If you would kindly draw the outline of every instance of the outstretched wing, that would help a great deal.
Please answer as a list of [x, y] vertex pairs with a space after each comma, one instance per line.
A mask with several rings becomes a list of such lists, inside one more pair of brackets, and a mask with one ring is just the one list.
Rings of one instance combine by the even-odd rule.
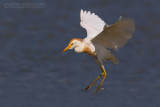
[[93, 13], [92, 14], [89, 10], [88, 12], [86, 11], [81, 10], [80, 15], [81, 23], [80, 21], [81, 28], [82, 26], [85, 30], [86, 28], [87, 34], [87, 38], [91, 39], [90, 40], [96, 36], [101, 32], [102, 32], [105, 25], [105, 22], [103, 20]]
[[133, 33], [135, 29], [135, 25], [133, 20], [129, 19], [122, 19], [120, 18], [116, 23], [108, 27], [105, 27], [103, 31], [98, 35], [94, 38], [92, 40], [93, 43], [99, 44], [105, 47], [113, 49], [118, 49], [116, 48], [121, 47], [123, 46], [127, 43], [128, 39], [130, 39], [132, 37], [132, 33]]

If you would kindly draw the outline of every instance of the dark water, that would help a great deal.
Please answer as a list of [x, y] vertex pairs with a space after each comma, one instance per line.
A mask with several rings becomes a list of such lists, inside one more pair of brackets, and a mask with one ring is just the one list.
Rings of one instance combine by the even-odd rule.
[[[157, 0], [91, 0], [86, 1], [80, 0], [52, 0], [48, 1], [44, 0], [26, 0], [22, 2], [22, 0], [1, 0], [0, 17], [0, 95], [0, 107], [103, 107], [160, 107], [160, 48], [159, 50], [160, 42], [160, 2]], [[109, 63], [105, 62], [105, 66], [107, 70], [108, 76], [103, 84], [104, 90], [95, 95], [90, 94], [95, 90], [94, 86], [90, 91], [84, 92], [80, 90], [87, 85], [100, 74], [100, 70], [92, 57], [85, 54], [77, 54], [72, 51], [69, 51], [63, 54], [61, 52], [72, 38], [84, 38], [86, 34], [85, 30], [79, 26], [79, 15], [80, 9], [89, 10], [97, 14], [109, 24], [114, 23], [121, 15], [125, 17], [134, 19], [136, 25], [136, 29], [132, 39], [128, 42], [126, 46], [118, 50], [117, 55], [120, 59], [120, 63], [117, 67]], [[41, 3], [44, 5], [40, 8], [18, 8], [4, 7], [4, 3]]]

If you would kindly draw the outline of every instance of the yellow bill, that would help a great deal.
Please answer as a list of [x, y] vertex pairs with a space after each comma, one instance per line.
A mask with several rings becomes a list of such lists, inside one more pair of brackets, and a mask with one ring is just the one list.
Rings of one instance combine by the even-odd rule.
[[69, 45], [62, 51], [63, 53], [69, 49], [72, 45]]

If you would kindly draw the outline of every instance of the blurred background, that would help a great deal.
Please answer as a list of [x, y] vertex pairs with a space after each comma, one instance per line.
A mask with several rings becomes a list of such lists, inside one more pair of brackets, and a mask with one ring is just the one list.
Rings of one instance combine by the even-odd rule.
[[[160, 0], [1, 0], [0, 3], [0, 107], [78, 107], [99, 107], [103, 106], [114, 107], [160, 107], [160, 48], [159, 50], [160, 42]], [[108, 75], [102, 86], [105, 90], [100, 91], [98, 94], [92, 95], [91, 94], [96, 88], [92, 87], [90, 91], [85, 92], [80, 90], [86, 86], [101, 73], [100, 69], [92, 57], [86, 54], [78, 54], [73, 51], [69, 51], [63, 54], [62, 51], [72, 38], [86, 38], [86, 31], [80, 27], [79, 23], [80, 21], [80, 9], [90, 11], [95, 13], [100, 17], [108, 24], [113, 24], [121, 16], [135, 20], [136, 29], [131, 40], [122, 48], [115, 52], [119, 58], [120, 62], [118, 66], [116, 66], [109, 62], [104, 62]]]

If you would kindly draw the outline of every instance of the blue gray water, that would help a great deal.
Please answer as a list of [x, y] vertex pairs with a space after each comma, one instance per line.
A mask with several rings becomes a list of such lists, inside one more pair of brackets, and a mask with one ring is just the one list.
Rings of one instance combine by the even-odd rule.
[[[157, 0], [89, 0], [88, 1], [82, 0], [52, 0], [48, 1], [44, 0], [30, 0], [26, 1], [16, 0], [1, 0], [0, 15], [0, 107], [103, 107], [160, 107], [160, 48], [159, 50], [160, 42], [160, 2]], [[61, 53], [71, 39], [76, 37], [79, 38], [84, 38], [86, 34], [86, 31], [80, 27], [79, 22], [80, 21], [79, 16], [80, 9], [89, 10], [99, 15], [106, 23], [111, 24], [115, 22], [121, 15], [127, 18], [134, 19], [136, 26], [136, 30], [131, 40], [127, 43], [125, 47], [118, 49], [116, 53], [120, 60], [120, 65], [115, 66], [109, 62], [104, 62], [108, 75], [103, 84], [104, 89], [97, 94], [93, 95], [90, 94], [97, 88], [93, 87], [90, 91], [85, 92], [80, 90], [86, 86], [101, 73], [95, 61], [91, 56], [84, 54], [78, 54], [73, 51], [69, 51], [63, 54]], [[39, 8], [34, 7], [30, 8], [25, 7], [17, 8], [9, 7], [10, 3], [42, 3], [43, 6]]]

